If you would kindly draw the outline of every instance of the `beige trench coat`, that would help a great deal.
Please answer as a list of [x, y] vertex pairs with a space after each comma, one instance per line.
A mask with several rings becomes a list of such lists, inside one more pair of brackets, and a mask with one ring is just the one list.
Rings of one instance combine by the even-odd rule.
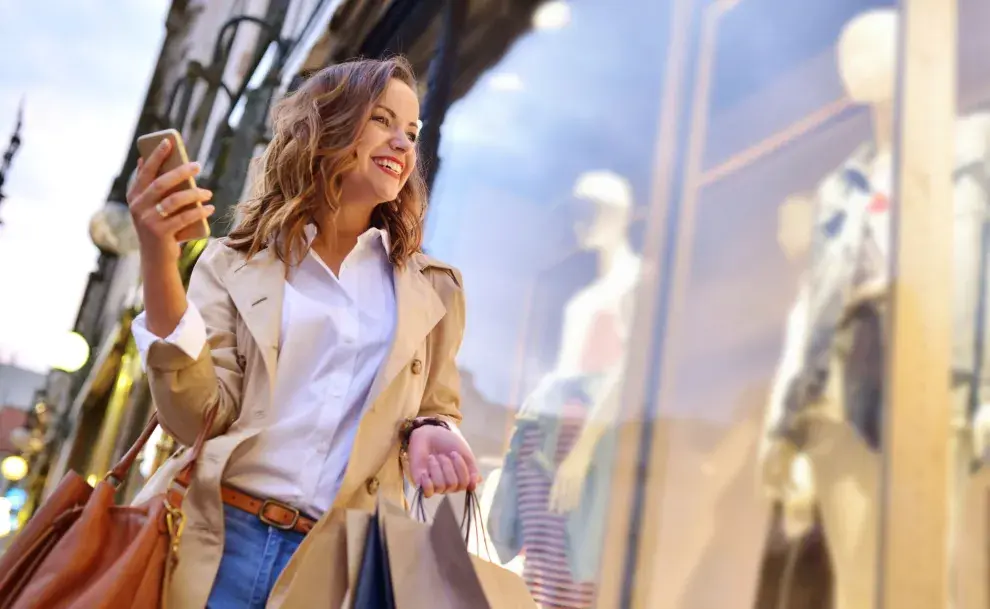
[[[268, 424], [277, 362], [285, 272], [285, 265], [266, 250], [249, 260], [220, 241], [211, 242], [195, 267], [187, 295], [200, 311], [207, 326], [208, 345], [195, 361], [164, 340], [153, 343], [148, 354], [148, 378], [163, 427], [185, 447], [193, 442], [201, 428], [204, 411], [218, 402], [219, 412], [185, 500], [186, 525], [180, 545], [179, 562], [165, 597], [167, 609], [204, 608], [221, 560], [225, 527], [219, 487], [226, 464], [236, 450]], [[398, 454], [398, 429], [403, 419], [419, 416], [441, 416], [460, 423], [459, 377], [455, 361], [464, 330], [464, 301], [459, 271], [419, 253], [402, 268], [393, 271], [398, 315], [394, 341], [372, 387], [339, 492], [331, 509], [307, 536], [276, 585], [269, 607], [291, 609], [298, 604], [282, 600], [286, 598], [322, 597], [330, 569], [345, 569], [347, 565], [328, 565], [331, 531], [328, 522], [341, 508], [373, 510], [379, 493], [396, 504], [402, 501], [403, 473]], [[136, 504], [162, 492], [189, 458], [185, 448], [164, 464], [135, 499]]]

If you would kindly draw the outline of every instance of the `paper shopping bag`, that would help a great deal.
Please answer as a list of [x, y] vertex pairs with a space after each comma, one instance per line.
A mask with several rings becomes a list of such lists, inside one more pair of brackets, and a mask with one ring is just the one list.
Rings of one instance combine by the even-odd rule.
[[327, 607], [340, 608], [348, 584], [346, 568], [345, 515], [343, 511], [333, 511], [309, 533], [307, 541], [293, 556], [276, 581], [266, 606], [270, 608]]
[[340, 608], [345, 609], [353, 609], [353, 598], [364, 552], [365, 540], [367, 536], [368, 527], [373, 514], [359, 510], [347, 510], [345, 518], [345, 527], [347, 575], [347, 590]]
[[374, 516], [369, 520], [360, 569], [353, 594], [353, 609], [396, 609], [389, 565], [389, 558], [382, 525], [382, 515], [381, 510], [376, 510]]
[[523, 579], [513, 572], [506, 569], [501, 566], [476, 555], [470, 555], [471, 561], [489, 604], [492, 609], [535, 609], [537, 605]]
[[[442, 540], [439, 547], [433, 543], [434, 528], [429, 524], [414, 520], [404, 513], [386, 512], [382, 519], [389, 560], [389, 569], [392, 579], [396, 609], [490, 609], [480, 584], [474, 576], [467, 551], [455, 518], [452, 543]], [[454, 569], [450, 566], [456, 563], [460, 563]]]
[[461, 525], [448, 498], [444, 498], [437, 511], [432, 524], [416, 521], [404, 513], [391, 510], [383, 510], [382, 526], [388, 552], [389, 570], [392, 580], [396, 609], [535, 609], [536, 605], [521, 579], [505, 569], [468, 553]]
[[[430, 525], [416, 521], [405, 515], [385, 514], [383, 521], [396, 609], [459, 609], [465, 605], [458, 604], [458, 598], [452, 594], [433, 554], [433, 549], [430, 542]], [[480, 604], [478, 609], [487, 609], [486, 604]]]
[[[346, 555], [346, 592], [341, 603], [331, 607], [345, 609], [354, 609], [354, 597], [364, 554], [369, 524], [375, 514], [362, 510], [351, 509], [346, 511], [345, 521]], [[405, 510], [387, 501], [380, 498], [378, 504], [380, 526], [385, 515], [397, 515], [403, 519], [408, 520]]]
[[[469, 599], [479, 594], [491, 609], [536, 609], [536, 604], [524, 582], [519, 576], [493, 563], [467, 552], [466, 541], [449, 500], [444, 500], [436, 512], [431, 530], [431, 540], [435, 554], [448, 582], [458, 591], [461, 598]], [[470, 525], [481, 526], [481, 521], [463, 523], [470, 531]], [[469, 508], [466, 518], [474, 518]]]

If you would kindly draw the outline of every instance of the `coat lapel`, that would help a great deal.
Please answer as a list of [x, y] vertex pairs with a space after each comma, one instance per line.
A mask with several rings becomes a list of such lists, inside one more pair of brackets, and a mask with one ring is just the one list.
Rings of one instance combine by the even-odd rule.
[[397, 320], [392, 346], [371, 387], [365, 412], [360, 422], [344, 477], [334, 503], [335, 507], [347, 505], [354, 493], [376, 474], [394, 445], [394, 436], [398, 429], [396, 413], [403, 405], [396, 400], [387, 400], [387, 390], [414, 357], [416, 351], [446, 313], [446, 309], [430, 282], [422, 273], [423, 267], [413, 259], [402, 269], [395, 269], [393, 276], [396, 296]]
[[271, 387], [274, 387], [284, 292], [284, 264], [267, 249], [258, 253], [249, 261], [240, 261], [232, 267], [226, 278], [227, 289], [248, 330], [255, 340], [261, 352]]
[[409, 362], [428, 334], [446, 313], [446, 309], [430, 282], [423, 274], [421, 265], [410, 261], [403, 269], [395, 268], [393, 274], [397, 309], [395, 330], [391, 347], [373, 382], [368, 399], [372, 409], [376, 410], [378, 398]]

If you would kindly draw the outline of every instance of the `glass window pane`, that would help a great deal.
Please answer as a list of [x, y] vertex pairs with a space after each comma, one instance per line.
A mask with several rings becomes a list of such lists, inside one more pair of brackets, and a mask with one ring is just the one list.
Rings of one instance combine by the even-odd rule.
[[990, 359], [985, 352], [988, 346], [987, 288], [988, 213], [990, 178], [986, 172], [990, 151], [990, 58], [984, 28], [990, 24], [990, 4], [973, 0], [961, 0], [958, 4], [958, 40], [951, 43], [958, 45], [957, 108], [951, 161], [953, 274], [952, 309], [952, 381], [951, 396], [954, 419], [950, 438], [954, 477], [949, 493], [950, 514], [948, 531], [951, 563], [950, 584], [956, 607], [990, 607], [987, 542], [990, 535], [987, 507], [988, 488], [987, 443], [990, 438]]
[[658, 31], [669, 9], [661, 3], [637, 0], [618, 10], [604, 2], [546, 2], [534, 13], [534, 28], [522, 36], [448, 112], [442, 131], [440, 171], [433, 189], [427, 236], [428, 252], [462, 269], [468, 301], [467, 331], [460, 355], [465, 433], [484, 467], [483, 501], [493, 545], [501, 559], [523, 574], [535, 598], [546, 606], [589, 607], [597, 594], [598, 572], [609, 510], [615, 441], [607, 421], [616, 418], [643, 259], [643, 228], [648, 206], [666, 46]]
[[735, 2], [694, 2], [685, 21], [693, 33], [686, 52], [691, 75], [679, 89], [683, 105], [677, 120], [691, 127], [675, 143], [666, 255], [670, 257], [668, 291], [661, 291], [655, 328], [659, 357], [653, 360], [653, 427], [646, 495], [638, 525], [645, 534], [638, 552], [637, 606], [665, 608], [750, 607], [871, 607], [876, 593], [881, 500], [883, 400], [894, 178], [893, 110], [897, 69], [897, 15], [891, 2], [786, 2], [774, 0], [739, 0]]

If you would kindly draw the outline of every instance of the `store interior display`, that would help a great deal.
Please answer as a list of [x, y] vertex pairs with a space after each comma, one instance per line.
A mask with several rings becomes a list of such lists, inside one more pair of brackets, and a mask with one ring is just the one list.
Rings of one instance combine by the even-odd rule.
[[489, 532], [500, 559], [505, 563], [524, 554], [523, 575], [535, 599], [546, 607], [581, 608], [593, 606], [611, 480], [613, 439], [609, 432], [615, 417], [624, 366], [634, 292], [641, 270], [641, 259], [629, 243], [628, 233], [633, 205], [632, 188], [624, 178], [607, 170], [583, 173], [574, 185], [575, 230], [580, 246], [597, 254], [597, 277], [568, 300], [563, 312], [561, 341], [555, 366], [528, 396], [517, 413], [510, 448], [505, 458], [488, 517]]
[[[772, 496], [787, 504], [793, 485], [808, 487], [807, 480], [796, 480], [794, 463], [803, 458], [810, 462], [811, 478], [832, 563], [834, 609], [855, 609], [872, 606], [876, 595], [881, 508], [884, 353], [888, 342], [893, 162], [894, 105], [899, 14], [891, 8], [863, 12], [846, 25], [837, 44], [839, 74], [849, 99], [869, 110], [873, 134], [839, 168], [823, 178], [815, 195], [814, 228], [808, 266], [787, 322], [786, 341], [768, 406], [766, 440], [761, 449], [763, 481]], [[987, 495], [971, 475], [974, 456], [971, 433], [985, 438], [988, 430], [980, 418], [990, 397], [983, 388], [990, 380], [989, 363], [982, 353], [987, 325], [979, 321], [985, 302], [986, 276], [984, 228], [986, 224], [990, 120], [985, 114], [960, 117], [957, 128], [954, 216], [954, 284], [953, 303], [954, 341], [952, 359], [954, 434], [952, 440], [955, 467], [949, 525], [952, 562], [952, 608], [987, 607], [986, 510], [969, 510], [970, 499]]]

